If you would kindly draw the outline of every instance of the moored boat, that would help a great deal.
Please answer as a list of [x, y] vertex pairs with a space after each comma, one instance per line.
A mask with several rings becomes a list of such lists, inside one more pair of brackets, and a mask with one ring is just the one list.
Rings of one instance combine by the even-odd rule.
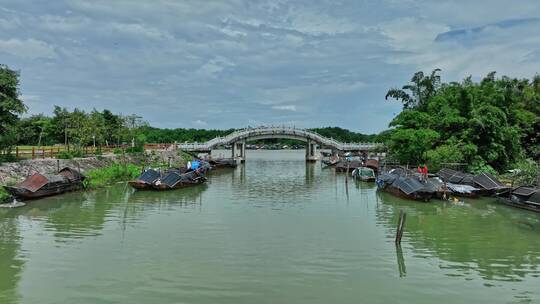
[[22, 182], [13, 186], [4, 186], [5, 190], [13, 196], [18, 199], [26, 200], [31, 199], [37, 199], [43, 197], [55, 195], [71, 191], [79, 190], [83, 188], [84, 175], [80, 174], [79, 172], [68, 167], [66, 167], [57, 172], [55, 175], [51, 175], [36, 173], [28, 177]]
[[368, 168], [370, 168], [377, 174], [379, 170], [379, 161], [376, 159], [367, 159], [365, 162], [364, 166]]
[[335, 170], [338, 172], [351, 172], [358, 168], [363, 167], [363, 163], [360, 161], [355, 160], [353, 161], [341, 160], [343, 161], [339, 161], [335, 166]]
[[508, 186], [503, 184], [490, 174], [488, 173], [483, 173], [476, 175], [461, 172], [446, 168], [442, 168], [437, 174], [446, 184], [449, 189], [454, 195], [470, 197], [485, 196], [490, 196], [499, 193], [508, 192], [511, 188]]
[[376, 181], [379, 190], [388, 192], [396, 196], [408, 199], [427, 202], [432, 198], [436, 196], [438, 191], [437, 186], [428, 180], [424, 180], [419, 175], [402, 168], [398, 168], [379, 174]]
[[195, 170], [183, 173], [172, 171], [167, 174], [162, 178], [158, 179], [155, 183], [152, 184], [152, 189], [157, 190], [170, 190], [177, 189], [200, 184], [204, 183], [207, 180], [203, 173]]
[[236, 168], [238, 164], [237, 165], [237, 161], [233, 158], [220, 158], [216, 159], [212, 159], [208, 160], [209, 163], [212, 168], [212, 169], [229, 168]]
[[523, 186], [515, 188], [511, 191], [499, 195], [497, 198], [498, 201], [510, 206], [528, 210], [538, 212], [540, 212], [540, 189], [535, 187], [528, 187]]
[[128, 182], [129, 185], [138, 190], [147, 190], [152, 189], [152, 187], [153, 183], [157, 181], [160, 177], [160, 173], [157, 171], [153, 169], [147, 169], [136, 179]]
[[373, 169], [366, 167], [361, 167], [353, 170], [352, 175], [354, 177], [362, 181], [369, 182], [374, 182], [376, 179], [375, 172]]
[[161, 191], [166, 190], [170, 190], [177, 189], [200, 184], [204, 183], [207, 179], [205, 175], [212, 168], [208, 162], [199, 160], [195, 160], [189, 164], [189, 168], [183, 169], [169, 170], [166, 175], [162, 177], [155, 181], [152, 185], [152, 189]]

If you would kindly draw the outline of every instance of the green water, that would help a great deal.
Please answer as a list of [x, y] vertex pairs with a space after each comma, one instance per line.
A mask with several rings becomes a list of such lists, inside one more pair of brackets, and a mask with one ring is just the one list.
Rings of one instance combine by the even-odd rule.
[[[540, 302], [540, 215], [500, 205], [491, 200], [468, 200], [462, 204], [435, 202], [428, 204], [405, 201], [377, 192], [374, 185], [350, 181], [346, 187], [344, 175], [323, 168], [318, 164], [305, 164], [303, 151], [248, 151], [248, 161], [243, 167], [213, 173], [207, 185], [169, 192], [135, 192], [124, 184], [88, 193], [73, 193], [41, 200], [19, 209], [0, 210], [0, 303], [312, 303], [519, 303]], [[393, 243], [397, 218], [401, 208], [408, 213], [401, 251]]]

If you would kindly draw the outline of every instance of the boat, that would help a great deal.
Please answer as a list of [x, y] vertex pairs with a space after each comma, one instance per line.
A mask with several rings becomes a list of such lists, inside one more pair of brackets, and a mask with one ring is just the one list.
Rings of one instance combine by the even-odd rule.
[[236, 168], [238, 164], [237, 165], [237, 161], [233, 158], [220, 158], [216, 159], [212, 159], [208, 160], [209, 163], [212, 168], [212, 169], [229, 168]]
[[376, 182], [378, 190], [388, 192], [396, 196], [408, 199], [427, 202], [432, 198], [436, 196], [438, 192], [438, 186], [428, 180], [423, 180], [423, 176], [403, 168], [396, 168], [382, 173], [377, 177]]
[[322, 162], [324, 165], [329, 166], [329, 167], [334, 166], [340, 162], [340, 161], [339, 157], [335, 155], [331, 155], [328, 159], [323, 159]]
[[446, 168], [442, 168], [437, 174], [447, 185], [454, 195], [461, 196], [475, 197], [480, 196], [492, 196], [492, 195], [509, 191], [512, 188], [503, 184], [490, 174], [488, 173], [483, 173], [476, 175], [461, 172]]
[[25, 200], [42, 198], [43, 197], [55, 195], [67, 192], [79, 190], [83, 188], [83, 182], [86, 177], [79, 172], [68, 167], [66, 167], [57, 172], [55, 175], [51, 175], [36, 173], [28, 177], [22, 182], [13, 186], [4, 186], [5, 190], [17, 199]]
[[376, 179], [375, 172], [372, 168], [364, 167], [353, 169], [352, 176], [360, 180], [367, 182], [374, 182]]
[[177, 171], [171, 171], [161, 178], [152, 184], [152, 189], [161, 191], [166, 190], [170, 190], [177, 189], [200, 184], [204, 183], [207, 179], [203, 173], [197, 170], [191, 170], [184, 173]]
[[379, 161], [375, 159], [367, 159], [365, 162], [364, 166], [371, 169], [377, 174], [379, 170]]
[[364, 167], [363, 163], [361, 161], [355, 160], [351, 161], [343, 160], [341, 161], [339, 161], [335, 166], [336, 171], [339, 172], [351, 172], [358, 168], [363, 167]]
[[211, 168], [210, 163], [205, 161], [196, 160], [188, 164], [188, 168], [176, 169], [172, 169], [168, 171], [166, 175], [162, 177], [155, 181], [152, 185], [152, 189], [160, 191], [177, 189], [200, 184], [201, 184], [207, 181], [206, 174]]
[[160, 173], [157, 171], [153, 169], [145, 169], [142, 174], [134, 180], [128, 182], [129, 185], [138, 190], [148, 190], [152, 189], [152, 185], [160, 178]]
[[510, 206], [524, 209], [537, 212], [540, 212], [540, 189], [536, 187], [530, 187], [522, 186], [514, 189], [505, 193], [500, 194], [497, 198], [498, 201]]

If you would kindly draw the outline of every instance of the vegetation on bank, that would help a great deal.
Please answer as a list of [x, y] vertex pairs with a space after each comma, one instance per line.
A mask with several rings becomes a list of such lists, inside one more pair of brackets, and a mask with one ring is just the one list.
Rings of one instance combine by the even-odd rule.
[[487, 171], [503, 172], [528, 159], [534, 163], [540, 161], [540, 75], [535, 76], [532, 80], [505, 77], [495, 78], [495, 72], [490, 73], [479, 82], [474, 82], [470, 76], [461, 82], [442, 83], [437, 69], [427, 76], [422, 72], [415, 73], [410, 83], [399, 89], [390, 89], [385, 98], [393, 98], [403, 103], [403, 110], [390, 123], [391, 129], [382, 134], [392, 157], [401, 162], [414, 165], [427, 162], [435, 171], [446, 163], [466, 163], [470, 172]]
[[115, 163], [111, 165], [106, 167], [90, 170], [85, 173], [86, 178], [84, 183], [86, 188], [96, 188], [106, 186], [111, 184], [115, 182], [131, 180], [139, 176], [141, 172], [141, 167], [131, 164], [127, 164]]
[[4, 188], [0, 186], [0, 204], [5, 202], [11, 198], [10, 194], [7, 192], [6, 192]]

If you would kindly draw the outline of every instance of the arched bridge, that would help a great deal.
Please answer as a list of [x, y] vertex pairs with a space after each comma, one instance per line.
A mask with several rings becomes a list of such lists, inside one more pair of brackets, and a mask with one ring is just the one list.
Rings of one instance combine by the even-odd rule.
[[232, 156], [244, 161], [245, 153], [245, 144], [247, 140], [255, 140], [277, 138], [295, 139], [307, 142], [306, 155], [307, 160], [316, 160], [316, 146], [318, 145], [340, 151], [356, 151], [367, 152], [372, 150], [381, 145], [377, 143], [343, 143], [331, 138], [325, 137], [315, 132], [304, 129], [283, 126], [273, 127], [264, 127], [248, 128], [236, 131], [224, 137], [218, 137], [203, 143], [184, 143], [178, 144], [178, 148], [186, 151], [199, 152], [209, 152], [219, 146], [228, 145], [232, 145]]

